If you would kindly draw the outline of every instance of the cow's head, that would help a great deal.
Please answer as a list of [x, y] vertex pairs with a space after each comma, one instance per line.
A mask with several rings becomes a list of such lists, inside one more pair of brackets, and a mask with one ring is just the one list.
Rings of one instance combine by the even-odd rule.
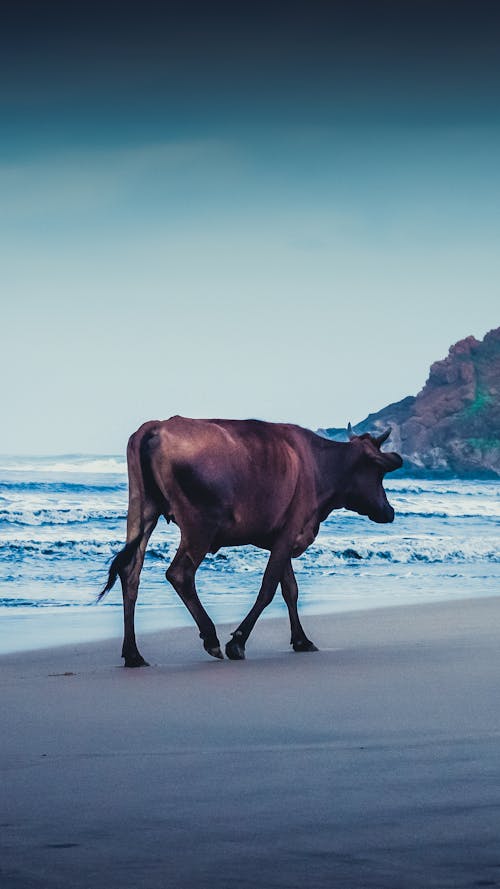
[[391, 432], [390, 428], [377, 437], [369, 434], [354, 435], [350, 423], [347, 430], [352, 451], [352, 462], [346, 487], [344, 507], [348, 509], [367, 516], [373, 521], [380, 523], [391, 523], [394, 519], [394, 510], [388, 501], [383, 485], [383, 479], [385, 474], [400, 468], [403, 464], [402, 458], [395, 452], [381, 452], [381, 446], [387, 439]]

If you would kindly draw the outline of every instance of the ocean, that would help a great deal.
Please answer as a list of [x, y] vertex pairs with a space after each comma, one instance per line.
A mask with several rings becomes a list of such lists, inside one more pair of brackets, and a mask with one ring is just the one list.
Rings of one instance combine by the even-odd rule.
[[[0, 652], [121, 634], [121, 596], [119, 583], [100, 605], [95, 599], [105, 582], [110, 559], [124, 544], [127, 504], [127, 475], [124, 457], [68, 455], [53, 457], [0, 457]], [[387, 477], [385, 487], [397, 515], [392, 525], [375, 525], [368, 519], [343, 510], [335, 512], [323, 524], [316, 542], [294, 564], [300, 591], [299, 606], [302, 614], [364, 609], [382, 606], [495, 595], [500, 591], [500, 481], [418, 480]], [[266, 553], [251, 547], [228, 548], [206, 558], [196, 575], [199, 596], [215, 622], [239, 623], [254, 601], [266, 561]], [[161, 519], [150, 541], [141, 578], [137, 610], [138, 630], [191, 624], [191, 618], [164, 576], [178, 545], [179, 529]], [[287, 614], [279, 591], [265, 616]]]

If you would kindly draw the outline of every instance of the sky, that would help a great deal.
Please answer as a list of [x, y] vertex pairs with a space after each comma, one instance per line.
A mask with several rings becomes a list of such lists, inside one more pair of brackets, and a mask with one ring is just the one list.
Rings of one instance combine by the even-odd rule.
[[445, 356], [451, 343], [472, 333], [479, 338], [500, 323], [500, 8], [488, 0], [326, 0], [254, 2], [29, 2], [18, 0], [3, 6], [0, 39], [0, 291], [1, 453], [123, 453], [129, 434], [145, 420], [171, 416], [248, 417], [295, 422], [314, 428], [353, 422], [423, 387], [431, 362]]

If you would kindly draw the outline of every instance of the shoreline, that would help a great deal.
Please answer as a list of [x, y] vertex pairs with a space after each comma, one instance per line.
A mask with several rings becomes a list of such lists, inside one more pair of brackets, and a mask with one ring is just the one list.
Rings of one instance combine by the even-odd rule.
[[[439, 635], [444, 629], [437, 624], [434, 631], [428, 624], [434, 611], [438, 617], [446, 613], [447, 625], [444, 632], [449, 633], [461, 622], [463, 613], [473, 612], [477, 609], [498, 609], [500, 616], [500, 595], [492, 594], [474, 598], [438, 599], [415, 603], [404, 602], [327, 611], [301, 609], [300, 614], [308, 634], [312, 625], [321, 636], [323, 627], [330, 628], [334, 635], [340, 634], [342, 625], [348, 627], [350, 632], [357, 626], [356, 639], [371, 638], [373, 623], [383, 626], [391, 624], [399, 628], [401, 635], [400, 643], [413, 640], [412, 623], [422, 617], [426, 623], [426, 632], [432, 636]], [[40, 645], [32, 648], [15, 648], [0, 652], [0, 666], [9, 662], [21, 664], [25, 655], [28, 662], [36, 662], [38, 656], [45, 661], [52, 656], [57, 659], [68, 653], [87, 659], [87, 652], [120, 652], [123, 630], [121, 606], [113, 606], [114, 630], [101, 626], [102, 634], [83, 639], [78, 635], [73, 639]], [[168, 659], [169, 644], [175, 652], [185, 646], [185, 658], [187, 663], [190, 651], [195, 661], [212, 663], [212, 658], [203, 650], [196, 625], [187, 612], [185, 621], [174, 624], [155, 625], [153, 620], [164, 613], [162, 606], [143, 606], [142, 619], [149, 611], [149, 620], [136, 621], [136, 631], [139, 647], [144, 648], [150, 643], [156, 649], [162, 646]], [[284, 604], [280, 615], [262, 613], [247, 643], [247, 654], [254, 646], [259, 655], [265, 655], [264, 647], [280, 634], [279, 653], [293, 653], [289, 643], [289, 622]], [[222, 648], [237, 622], [225, 622], [216, 624]], [[318, 651], [334, 651], [327, 644]], [[117, 656], [118, 666], [122, 667], [121, 658]], [[185, 607], [181, 605], [179, 611], [185, 612]], [[272, 656], [272, 649], [266, 654]]]
[[[139, 644], [151, 668], [123, 670], [117, 639], [7, 655], [0, 659], [0, 678], [6, 720], [2, 731], [1, 880], [4, 889], [87, 889], [121, 889], [124, 882], [142, 889], [204, 889], [215, 878], [220, 889], [233, 889], [235, 882], [247, 889], [298, 889], [308, 884], [316, 889], [467, 889], [475, 885], [494, 885], [500, 874], [497, 850], [500, 803], [498, 652], [500, 645], [500, 598], [375, 609], [370, 612], [306, 616], [305, 629], [321, 650], [313, 655], [290, 652], [287, 620], [260, 620], [248, 642], [246, 662], [216, 661], [204, 653], [195, 627], [146, 634]], [[231, 628], [221, 627], [221, 641]]]
[[[102, 604], [77, 606], [11, 607], [0, 608], [0, 656], [17, 652], [28, 652], [56, 647], [67, 644], [82, 644], [121, 638], [123, 629], [122, 606], [121, 601], [108, 601]], [[336, 592], [335, 578], [327, 576], [314, 580], [317, 595], [315, 601], [307, 602], [307, 593], [299, 603], [299, 613], [305, 617], [321, 615], [331, 616], [349, 613], [362, 613], [391, 608], [419, 607], [431, 604], [471, 601], [498, 597], [498, 593], [482, 594], [476, 597], [471, 595], [470, 589], [452, 595], [441, 585], [438, 593], [418, 589], [409, 591], [407, 584], [399, 601], [391, 590], [385, 597], [379, 592], [370, 596], [354, 591], [352, 595]], [[184, 605], [172, 595], [164, 604], [145, 604], [139, 599], [136, 611], [136, 629], [138, 637], [151, 633], [195, 627], [193, 621]], [[218, 603], [214, 599], [204, 604], [218, 627], [228, 623], [237, 626], [253, 602], [253, 598], [245, 604], [237, 600], [233, 603], [226, 601]], [[279, 593], [272, 604], [261, 616], [260, 621], [283, 619], [288, 613]]]

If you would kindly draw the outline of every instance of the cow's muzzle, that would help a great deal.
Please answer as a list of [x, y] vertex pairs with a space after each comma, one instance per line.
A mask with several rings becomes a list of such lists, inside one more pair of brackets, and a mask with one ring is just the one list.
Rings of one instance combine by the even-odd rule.
[[369, 519], [377, 523], [391, 523], [394, 521], [395, 513], [393, 508], [388, 502], [383, 508], [372, 514], [369, 514]]

